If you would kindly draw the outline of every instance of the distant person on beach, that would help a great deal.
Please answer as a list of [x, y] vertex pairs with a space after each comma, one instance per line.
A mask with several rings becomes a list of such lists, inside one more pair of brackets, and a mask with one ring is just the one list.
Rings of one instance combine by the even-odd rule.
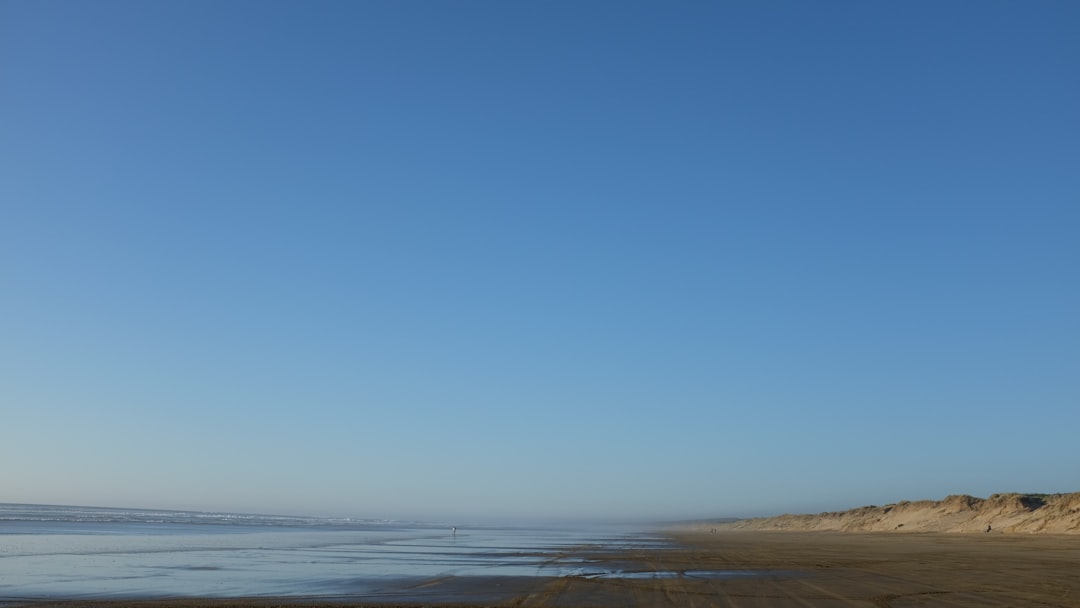
[[992, 529], [990, 524], [988, 524], [986, 529], [985, 532], [987, 533], [991, 532], [991, 528]]

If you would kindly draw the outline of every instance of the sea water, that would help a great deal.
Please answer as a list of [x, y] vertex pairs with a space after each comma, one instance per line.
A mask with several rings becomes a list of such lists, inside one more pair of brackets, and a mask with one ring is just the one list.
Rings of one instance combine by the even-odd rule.
[[0, 600], [54, 598], [249, 597], [253, 596], [362, 597], [439, 577], [562, 576], [611, 575], [572, 556], [584, 547], [613, 548], [661, 546], [665, 540], [623, 528], [467, 526], [453, 530], [449, 525], [412, 522], [80, 507], [0, 504]]

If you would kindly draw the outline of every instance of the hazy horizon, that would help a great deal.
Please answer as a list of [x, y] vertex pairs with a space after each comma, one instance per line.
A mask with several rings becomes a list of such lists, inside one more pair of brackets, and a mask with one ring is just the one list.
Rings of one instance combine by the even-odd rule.
[[692, 519], [822, 511], [966, 493], [1077, 491], [1080, 417], [1080, 180], [1080, 4], [1059, 2], [942, 3], [658, 2], [95, 2], [6, 0], [0, 4], [0, 441], [0, 502], [412, 519]]

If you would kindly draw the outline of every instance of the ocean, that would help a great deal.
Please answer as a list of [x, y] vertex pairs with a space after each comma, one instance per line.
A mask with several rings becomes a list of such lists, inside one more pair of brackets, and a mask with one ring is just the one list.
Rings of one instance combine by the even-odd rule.
[[559, 527], [461, 526], [455, 530], [445, 524], [375, 520], [14, 504], [0, 504], [0, 600], [149, 598], [168, 597], [248, 597], [269, 596], [372, 599], [422, 597], [428, 581], [447, 578], [481, 577], [488, 582], [512, 577], [611, 576], [611, 572], [580, 557], [582, 549], [656, 548], [667, 544], [663, 538], [626, 527]]

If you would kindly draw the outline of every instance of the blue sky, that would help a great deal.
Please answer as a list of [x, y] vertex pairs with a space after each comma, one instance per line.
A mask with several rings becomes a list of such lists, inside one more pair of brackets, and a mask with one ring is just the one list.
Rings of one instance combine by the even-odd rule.
[[321, 2], [4, 2], [0, 17], [0, 501], [64, 503], [419, 518], [704, 517], [821, 510], [961, 493], [1080, 491], [1080, 280], [1080, 79], [1080, 8], [1072, 2]]

